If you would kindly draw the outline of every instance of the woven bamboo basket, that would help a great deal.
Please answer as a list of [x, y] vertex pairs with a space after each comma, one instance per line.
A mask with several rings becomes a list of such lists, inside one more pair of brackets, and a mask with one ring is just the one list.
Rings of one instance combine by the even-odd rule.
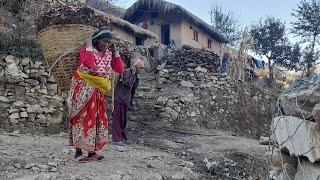
[[[51, 73], [53, 74], [56, 81], [60, 90], [63, 91], [69, 90], [70, 86], [71, 77], [75, 70], [79, 56], [80, 48], [86, 39], [90, 38], [97, 28], [80, 24], [69, 24], [67, 25], [56, 25], [48, 27], [40, 31], [38, 38], [39, 42], [40, 42], [44, 57], [45, 57], [50, 68]], [[114, 83], [118, 75], [112, 70], [111, 76], [112, 86], [114, 90]]]
[[93, 33], [97, 30], [97, 28], [80, 24], [70, 24], [66, 25], [56, 25], [50, 26], [40, 31], [38, 38], [39, 42], [40, 42], [44, 57], [48, 60], [49, 64], [53, 63], [57, 58], [65, 53], [66, 53], [72, 49], [82, 44], [87, 39], [91, 37]]
[[84, 43], [85, 39], [90, 38], [97, 29], [95, 27], [78, 24], [71, 24], [67, 25], [56, 25], [48, 27], [40, 31], [38, 38], [39, 42], [41, 45], [42, 51], [45, 58], [57, 83], [60, 90], [64, 91], [69, 89], [70, 85], [71, 76], [75, 69], [79, 55], [80, 45]]

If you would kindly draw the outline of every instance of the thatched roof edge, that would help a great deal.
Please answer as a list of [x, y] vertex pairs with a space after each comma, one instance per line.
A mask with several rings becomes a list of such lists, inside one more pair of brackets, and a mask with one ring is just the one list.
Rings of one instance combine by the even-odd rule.
[[95, 14], [99, 16], [104, 16], [109, 18], [111, 24], [120, 28], [126, 29], [130, 29], [134, 34], [139, 35], [144, 37], [153, 38], [158, 38], [153, 32], [146, 30], [125, 20], [114, 16], [93, 8], [89, 7], [87, 7], [93, 10], [94, 10]]
[[189, 22], [191, 24], [202, 30], [206, 33], [212, 38], [222, 43], [228, 43], [230, 42], [222, 33], [217, 30], [216, 30], [208, 24], [193, 14], [182, 7], [173, 3], [168, 2], [163, 0], [139, 0], [132, 5], [132, 6], [127, 9], [123, 18], [126, 20], [130, 21], [135, 20], [138, 11], [156, 11], [168, 14], [171, 14], [176, 15], [183, 18]]

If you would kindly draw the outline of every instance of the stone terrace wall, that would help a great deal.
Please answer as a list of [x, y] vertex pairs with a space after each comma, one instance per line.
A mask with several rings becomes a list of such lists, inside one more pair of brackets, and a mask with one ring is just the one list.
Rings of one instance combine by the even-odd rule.
[[63, 122], [63, 117], [65, 110], [63, 103], [65, 99], [57, 95], [58, 93], [57, 85], [52, 77], [50, 78], [49, 73], [41, 61], [33, 62], [28, 58], [21, 59], [11, 56], [7, 56], [0, 59], [0, 83], [1, 81], [0, 90], [0, 127], [10, 128], [23, 127], [27, 127], [30, 129], [39, 128], [55, 124], [59, 124]]
[[[272, 118], [273, 106], [273, 99], [267, 90], [255, 88], [245, 83], [235, 81], [225, 75], [217, 73], [215, 66], [208, 66], [208, 62], [215, 65], [214, 56], [199, 52], [199, 50], [187, 49], [165, 58], [166, 62], [159, 66], [157, 76], [158, 86], [155, 91], [159, 96], [156, 103], [160, 118], [169, 124], [192, 129], [197, 128], [214, 129], [221, 128], [235, 132], [240, 134], [244, 134], [258, 137], [269, 133], [269, 124]], [[196, 54], [201, 54], [201, 57], [195, 57]], [[183, 61], [177, 61], [177, 59], [183, 59]], [[198, 51], [194, 53], [191, 51]]]

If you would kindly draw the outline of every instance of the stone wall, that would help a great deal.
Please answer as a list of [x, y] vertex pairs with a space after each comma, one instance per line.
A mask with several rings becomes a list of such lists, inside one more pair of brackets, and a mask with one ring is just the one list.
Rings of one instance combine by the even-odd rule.
[[[218, 69], [216, 64], [220, 61], [218, 57], [206, 51], [200, 51], [196, 49], [184, 48], [181, 52], [177, 52], [178, 57], [174, 56], [159, 67], [159, 84], [172, 87], [168, 91], [175, 92], [171, 89], [177, 89], [178, 94], [173, 94], [167, 98], [159, 97], [158, 102], [162, 117], [167, 120], [171, 120], [173, 124], [186, 124], [186, 127], [203, 127], [207, 129], [221, 128], [241, 134], [245, 134], [255, 136], [259, 136], [263, 134], [268, 134], [269, 129], [268, 125], [271, 119], [272, 110], [271, 101], [271, 97], [266, 90], [257, 89], [249, 85], [235, 81], [228, 76], [217, 73]], [[176, 88], [171, 86], [175, 84]]]
[[[226, 76], [215, 73], [206, 72], [205, 68], [199, 67], [189, 71], [177, 73], [184, 75], [176, 76], [172, 73], [167, 73], [170, 69], [164, 69], [160, 71], [159, 81], [167, 91], [172, 93], [166, 96], [160, 96], [157, 101], [157, 108], [159, 109], [161, 118], [171, 124], [193, 128], [208, 129], [226, 129], [240, 134], [249, 135], [257, 137], [268, 134], [272, 111], [271, 100], [271, 96], [266, 93], [242, 83], [235, 82]], [[186, 77], [195, 77], [195, 80], [186, 79]], [[176, 79], [172, 82], [170, 79]], [[180, 81], [179, 84], [175, 82]]]
[[11, 56], [7, 56], [0, 59], [0, 79], [1, 83], [0, 88], [0, 126], [8, 128], [23, 127], [30, 127], [34, 128], [48, 126], [52, 124], [58, 124], [62, 123], [65, 110], [63, 103], [65, 99], [57, 95], [58, 91], [57, 86], [53, 78], [51, 78], [44, 64], [40, 61], [33, 62], [28, 58], [21, 59]]
[[136, 104], [133, 112], [131, 118], [146, 121], [155, 121], [166, 126], [189, 130], [202, 131], [202, 130], [221, 129], [229, 130], [235, 133], [257, 137], [264, 135], [269, 134], [269, 127], [272, 117], [273, 107], [273, 98], [267, 90], [255, 88], [249, 84], [236, 81], [225, 75], [217, 73], [218, 68], [216, 64], [219, 59], [214, 54], [197, 49], [187, 48], [165, 57], [162, 59], [163, 63], [157, 67], [155, 74], [146, 74], [142, 79], [141, 86], [135, 99]]

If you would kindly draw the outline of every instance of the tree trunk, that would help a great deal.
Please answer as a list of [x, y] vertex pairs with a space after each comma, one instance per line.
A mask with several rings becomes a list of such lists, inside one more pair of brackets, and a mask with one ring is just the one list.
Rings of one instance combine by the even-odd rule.
[[312, 65], [312, 64], [314, 61], [314, 53], [316, 38], [317, 35], [315, 34], [314, 33], [311, 47], [311, 55], [307, 65], [307, 76], [309, 76], [313, 73], [311, 71]]
[[271, 61], [269, 57], [268, 59], [268, 63], [269, 71], [269, 78], [272, 79], [273, 79], [273, 69], [271, 65]]
[[311, 66], [312, 61], [311, 63], [312, 59], [309, 59], [308, 61], [307, 68], [307, 72], [306, 76], [309, 77], [311, 74], [311, 70], [312, 64]]

